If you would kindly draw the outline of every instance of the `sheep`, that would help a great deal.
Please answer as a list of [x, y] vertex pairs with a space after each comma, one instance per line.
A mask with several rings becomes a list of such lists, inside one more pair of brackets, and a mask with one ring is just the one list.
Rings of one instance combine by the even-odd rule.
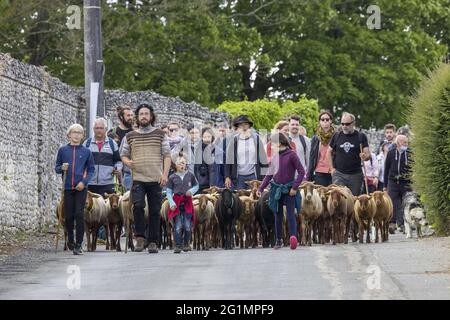
[[381, 241], [384, 242], [388, 241], [389, 235], [389, 224], [392, 218], [393, 214], [393, 207], [392, 200], [386, 192], [378, 191], [372, 192], [372, 198], [373, 196], [376, 206], [376, 212], [374, 217], [376, 237], [374, 242], [378, 243], [379, 239], [378, 234], [378, 230], [380, 230], [381, 236]]
[[311, 232], [315, 221], [321, 216], [322, 212], [322, 201], [317, 190], [314, 188], [314, 184], [311, 182], [305, 182], [300, 186], [301, 192], [301, 196], [302, 200], [301, 209], [300, 215], [302, 216], [301, 220], [302, 224], [301, 229], [302, 231], [301, 244], [310, 246], [312, 245], [311, 236]]
[[201, 250], [199, 249], [208, 250], [211, 246], [211, 240], [210, 236], [212, 225], [214, 215], [215, 217], [214, 207], [213, 203], [209, 199], [208, 195], [202, 194], [198, 198], [195, 202], [194, 207], [195, 220], [194, 233], [194, 249]]
[[357, 223], [359, 227], [359, 242], [363, 243], [364, 230], [366, 229], [367, 232], [366, 237], [366, 243], [370, 243], [370, 232], [371, 224], [375, 215], [376, 211], [376, 204], [374, 199], [370, 196], [364, 194], [357, 197], [354, 205], [355, 217]]
[[348, 243], [349, 225], [351, 220], [353, 216], [354, 208], [353, 196], [350, 190], [346, 187], [332, 187], [327, 193], [328, 198], [327, 203], [327, 208], [332, 220], [332, 235], [333, 239], [332, 242], [334, 246], [337, 243]]
[[[87, 240], [87, 247], [88, 251], [95, 251], [96, 247], [97, 237], [100, 226], [105, 225], [107, 220], [107, 212], [106, 203], [102, 196], [88, 191], [86, 199], [86, 203], [84, 211], [84, 215], [85, 229]], [[109, 241], [107, 236], [107, 247], [109, 247]]]
[[322, 201], [322, 213], [320, 217], [316, 220], [316, 224], [315, 229], [318, 235], [318, 243], [323, 244], [331, 242], [331, 218], [330, 214], [328, 210], [327, 203], [328, 198], [327, 193], [330, 189], [328, 187], [320, 186], [316, 189]]
[[113, 250], [121, 251], [120, 240], [120, 236], [123, 225], [123, 217], [119, 206], [121, 195], [115, 193], [111, 194], [105, 193], [107, 214], [107, 222], [109, 230], [110, 236], [110, 242], [111, 244], [110, 249]]

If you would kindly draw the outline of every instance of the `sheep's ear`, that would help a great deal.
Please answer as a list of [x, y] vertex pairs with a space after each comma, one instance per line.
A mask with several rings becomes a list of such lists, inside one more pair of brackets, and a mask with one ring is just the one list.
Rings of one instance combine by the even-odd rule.
[[105, 192], [104, 195], [105, 198], [110, 198], [110, 194], [109, 194]]

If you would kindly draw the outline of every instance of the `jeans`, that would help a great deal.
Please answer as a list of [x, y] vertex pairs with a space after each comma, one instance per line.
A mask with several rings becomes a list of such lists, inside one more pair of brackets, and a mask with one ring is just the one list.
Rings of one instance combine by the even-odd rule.
[[[186, 214], [185, 212], [180, 210], [180, 212], [174, 219], [174, 229], [175, 243], [177, 247], [181, 247], [183, 244], [183, 240], [185, 245], [190, 243], [192, 228], [192, 214]], [[184, 232], [184, 237], [183, 235]]]
[[276, 238], [279, 242], [282, 238], [282, 230], [284, 214], [283, 213], [283, 205], [286, 205], [287, 220], [289, 231], [290, 236], [297, 236], [297, 225], [296, 218], [294, 213], [295, 205], [295, 196], [289, 196], [289, 194], [283, 194], [278, 204], [278, 211], [275, 215], [275, 226]]
[[74, 243], [74, 223], [76, 228], [76, 244], [81, 246], [83, 240], [84, 234], [84, 211], [87, 194], [87, 190], [86, 187], [83, 191], [69, 190], [64, 190], [64, 205], [65, 223], [65, 227], [67, 231], [69, 243]]
[[[145, 182], [133, 181], [133, 185], [131, 190], [134, 208], [133, 209], [134, 220], [136, 237], [143, 237], [147, 239], [149, 243], [156, 243], [159, 238], [160, 220], [160, 213], [162, 197], [162, 193], [161, 188], [158, 182]], [[147, 223], [148, 225], [148, 234], [146, 234], [145, 229], [144, 213], [145, 207], [145, 199], [146, 195], [149, 208], [149, 214]]]
[[358, 196], [362, 193], [361, 192], [363, 181], [363, 174], [362, 172], [354, 174], [346, 174], [342, 173], [337, 170], [332, 174], [332, 179], [334, 184], [343, 185], [349, 188], [351, 191], [353, 195]]
[[317, 173], [314, 174], [314, 181], [316, 185], [329, 186], [331, 183], [332, 185], [332, 178], [331, 174], [317, 172]]
[[247, 181], [256, 179], [256, 174], [251, 174], [249, 175], [238, 175], [236, 183], [234, 188], [236, 189], [234, 190], [247, 189], [249, 188], [245, 181]]
[[408, 183], [404, 182], [397, 182], [393, 180], [389, 180], [387, 189], [388, 193], [392, 200], [393, 204], [393, 214], [392, 223], [397, 223], [397, 225], [402, 226], [404, 223], [404, 216], [403, 212], [402, 207], [403, 198], [406, 192], [411, 191], [411, 188]]
[[123, 186], [125, 187], [126, 191], [129, 191], [131, 189], [132, 185], [132, 177], [131, 172], [124, 172], [123, 179]]

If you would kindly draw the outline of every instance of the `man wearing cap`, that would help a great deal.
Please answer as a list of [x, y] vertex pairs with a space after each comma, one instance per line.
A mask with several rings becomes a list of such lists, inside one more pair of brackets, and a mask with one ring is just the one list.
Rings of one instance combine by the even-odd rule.
[[[158, 253], [156, 242], [159, 236], [160, 222], [160, 211], [162, 196], [162, 188], [167, 182], [171, 161], [169, 144], [165, 132], [153, 126], [156, 119], [153, 107], [147, 104], [140, 104], [135, 111], [138, 129], [127, 134], [122, 142], [121, 154], [121, 158], [124, 164], [128, 166], [132, 171], [133, 183], [131, 190], [131, 196], [134, 207], [133, 211], [137, 243], [134, 251], [141, 252], [144, 248], [144, 240], [147, 236], [148, 244], [148, 253]], [[145, 207], [145, 197], [146, 195], [149, 208], [148, 225], [148, 235], [145, 231], [144, 211]]]
[[225, 187], [230, 189], [233, 184], [234, 189], [247, 189], [246, 181], [257, 179], [262, 180], [266, 173], [268, 166], [267, 157], [265, 151], [264, 144], [259, 135], [251, 130], [253, 123], [246, 115], [237, 116], [233, 121], [233, 125], [237, 130], [237, 135], [234, 136], [232, 141], [229, 145], [227, 151], [225, 171]]

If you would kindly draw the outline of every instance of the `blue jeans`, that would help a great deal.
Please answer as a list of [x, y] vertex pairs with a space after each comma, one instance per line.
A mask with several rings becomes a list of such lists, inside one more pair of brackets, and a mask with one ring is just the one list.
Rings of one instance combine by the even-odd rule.
[[[183, 239], [184, 240], [184, 244], [189, 244], [191, 238], [192, 220], [192, 214], [187, 214], [183, 211], [180, 210], [180, 212], [174, 219], [174, 227], [175, 243], [177, 247], [182, 247], [183, 243]], [[183, 237], [183, 233], [184, 231], [184, 235]]]
[[129, 191], [131, 189], [132, 185], [132, 177], [131, 172], [124, 172], [123, 179], [123, 186], [125, 187], [126, 191]]
[[249, 175], [238, 175], [237, 180], [235, 186], [235, 190], [246, 189], [250, 188], [249, 187], [246, 183], [246, 181], [253, 180], [257, 179], [255, 174], [251, 174]]
[[295, 196], [289, 196], [289, 194], [283, 194], [278, 204], [278, 211], [275, 215], [275, 224], [276, 240], [282, 240], [282, 236], [283, 216], [284, 218], [283, 209], [283, 205], [286, 205], [287, 217], [287, 221], [289, 229], [290, 236], [297, 236], [297, 225], [296, 218], [294, 213], [295, 205]]

